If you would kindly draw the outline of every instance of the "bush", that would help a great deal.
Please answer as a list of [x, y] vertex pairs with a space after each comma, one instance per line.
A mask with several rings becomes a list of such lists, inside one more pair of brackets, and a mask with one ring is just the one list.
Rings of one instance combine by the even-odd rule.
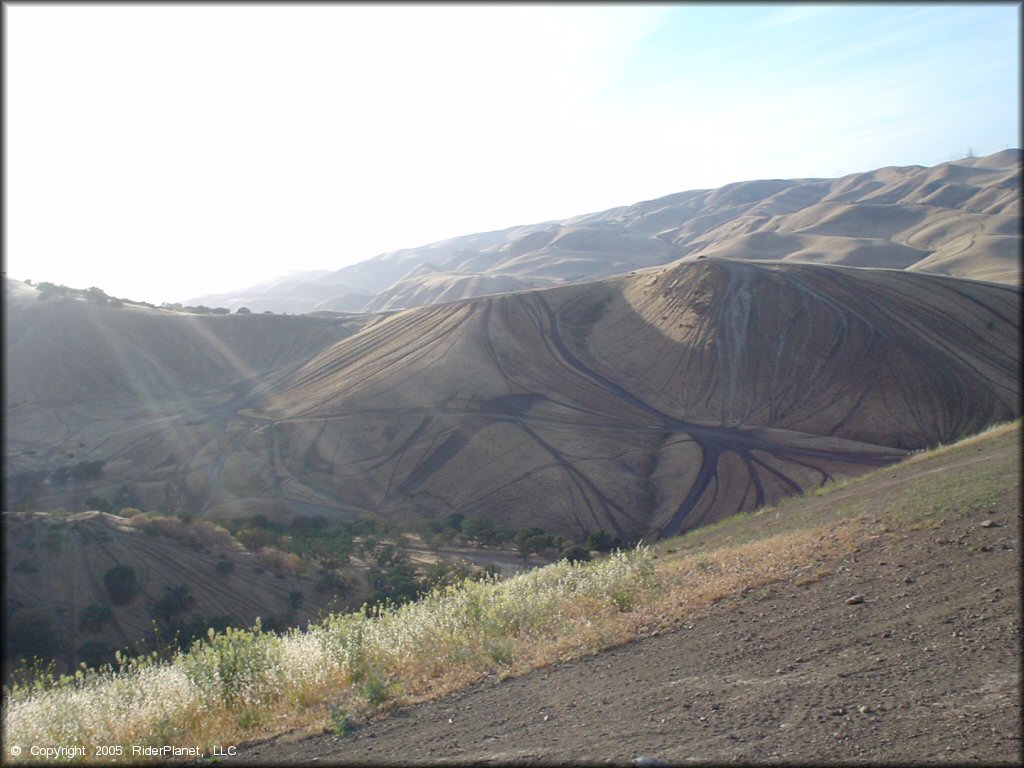
[[64, 650], [64, 642], [49, 616], [40, 609], [24, 609], [14, 613], [7, 625], [6, 630], [5, 656], [13, 658], [54, 658]]
[[232, 573], [235, 568], [234, 563], [226, 559], [219, 559], [215, 567], [215, 572], [220, 575], [226, 576]]
[[103, 578], [110, 599], [116, 605], [125, 605], [131, 602], [140, 592], [140, 587], [136, 579], [134, 570], [129, 566], [121, 564], [113, 567], [106, 572]]
[[342, 596], [348, 592], [349, 586], [334, 570], [327, 570], [322, 573], [315, 587], [318, 592], [332, 594]]
[[613, 555], [585, 567], [563, 562], [503, 581], [470, 581], [430, 593], [420, 602], [346, 614], [331, 614], [305, 631], [289, 629], [279, 635], [270, 633], [271, 618], [249, 630], [212, 630], [186, 651], [163, 662], [151, 656], [134, 659], [119, 656], [113, 672], [84, 672], [57, 680], [39, 664], [42, 674], [4, 693], [4, 735], [8, 743], [143, 743], [188, 744], [237, 738], [237, 729], [293, 717], [297, 710], [335, 705], [330, 718], [336, 730], [344, 732], [357, 716], [434, 690], [450, 674], [469, 681], [509, 664], [535, 665], [561, 657], [567, 648], [603, 647], [619, 635], [593, 640], [591, 622], [610, 620], [644, 602], [654, 586], [652, 556], [647, 549]]
[[245, 528], [241, 530], [236, 534], [236, 538], [247, 550], [256, 552], [270, 543], [271, 537], [264, 529], [256, 527], [257, 528]]
[[152, 615], [166, 623], [174, 616], [186, 610], [194, 605], [195, 601], [186, 585], [181, 585], [176, 588], [165, 587], [166, 594], [152, 605]]
[[562, 551], [559, 557], [560, 560], [567, 560], [572, 563], [579, 562], [585, 562], [591, 559], [589, 550], [583, 546], [575, 545]]
[[376, 554], [378, 567], [369, 569], [365, 577], [371, 590], [369, 605], [391, 602], [399, 604], [414, 600], [429, 589], [428, 585], [421, 581], [415, 568], [404, 551], [385, 546], [380, 548]]
[[519, 530], [515, 536], [515, 542], [518, 550], [524, 557], [528, 556], [531, 552], [540, 554], [544, 549], [553, 547], [555, 543], [554, 537], [538, 527], [527, 527]]
[[428, 566], [424, 579], [430, 588], [440, 588], [457, 585], [461, 583], [472, 575], [472, 571], [467, 565], [459, 563], [455, 564], [446, 562], [440, 559]]
[[97, 668], [108, 664], [112, 665], [116, 662], [115, 649], [99, 641], [91, 640], [83, 644], [77, 649], [76, 656], [79, 661], [89, 667], [93, 668]]
[[457, 531], [461, 531], [461, 526], [465, 519], [465, 515], [459, 512], [455, 512], [448, 515], [445, 520], [445, 526]]
[[618, 536], [614, 537], [609, 534], [603, 529], [599, 529], [590, 533], [587, 542], [588, 549], [600, 552], [609, 552], [615, 549], [621, 548], [622, 542]]
[[487, 518], [473, 517], [462, 521], [460, 527], [462, 534], [472, 541], [482, 545], [492, 544], [495, 538], [495, 527], [493, 521]]

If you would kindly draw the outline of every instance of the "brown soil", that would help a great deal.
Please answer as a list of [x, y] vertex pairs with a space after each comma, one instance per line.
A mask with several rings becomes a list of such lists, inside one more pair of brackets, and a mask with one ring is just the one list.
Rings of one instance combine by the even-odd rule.
[[[1021, 764], [1021, 624], [1019, 487], [987, 510], [955, 513], [937, 528], [885, 533], [820, 569], [831, 576], [799, 587], [795, 579], [727, 598], [688, 617], [686, 625], [628, 645], [503, 681], [490, 679], [436, 701], [400, 709], [345, 736], [282, 737], [243, 746], [233, 762], [273, 764], [628, 764], [637, 756], [650, 756], [670, 764], [716, 762], [998, 763]], [[848, 604], [858, 594], [864, 602]]]

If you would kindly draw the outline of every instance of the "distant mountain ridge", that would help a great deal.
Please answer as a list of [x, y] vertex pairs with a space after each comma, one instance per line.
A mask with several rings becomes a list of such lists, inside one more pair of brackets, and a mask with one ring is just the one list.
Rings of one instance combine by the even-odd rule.
[[391, 251], [332, 272], [296, 273], [241, 290], [192, 298], [186, 304], [294, 313], [315, 311], [372, 312], [393, 310], [495, 294], [583, 282], [685, 259], [719, 256], [733, 259], [794, 261], [909, 270], [1013, 284], [1020, 284], [1021, 149], [1008, 149], [985, 157], [967, 158], [931, 167], [889, 167], [832, 179], [759, 180], [732, 183], [714, 190], [693, 190], [572, 218], [461, 236], [414, 248]]

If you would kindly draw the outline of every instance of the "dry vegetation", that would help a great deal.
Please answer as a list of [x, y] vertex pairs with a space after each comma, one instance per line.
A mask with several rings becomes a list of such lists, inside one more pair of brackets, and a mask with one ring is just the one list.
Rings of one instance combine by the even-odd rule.
[[927, 467], [900, 465], [884, 469], [823, 495], [788, 500], [779, 506], [732, 518], [651, 548], [645, 546], [585, 564], [562, 562], [503, 581], [469, 581], [437, 591], [415, 603], [330, 617], [306, 630], [276, 635], [255, 629], [215, 634], [167, 663], [149, 659], [124, 661], [119, 670], [85, 670], [57, 681], [44, 677], [6, 691], [3, 713], [4, 742], [36, 745], [165, 744], [216, 746], [293, 729], [328, 728], [342, 734], [359, 719], [459, 688], [487, 674], [506, 676], [632, 640], [660, 629], [694, 620], [701, 607], [732, 593], [755, 591], [785, 577], [806, 584], [828, 576], [827, 561], [871, 537], [936, 526], [955, 508], [984, 509], [1019, 482], [1019, 451], [1003, 450], [997, 459], [973, 459], [979, 440], [1005, 447], [1019, 442], [1018, 422], [990, 429], [983, 437], [921, 456]]

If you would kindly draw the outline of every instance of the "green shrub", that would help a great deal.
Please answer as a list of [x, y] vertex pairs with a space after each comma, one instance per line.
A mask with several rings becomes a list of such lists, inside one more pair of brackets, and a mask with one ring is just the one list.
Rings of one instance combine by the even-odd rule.
[[330, 724], [329, 728], [332, 733], [337, 736], [345, 736], [349, 735], [355, 731], [356, 727], [353, 719], [353, 715], [348, 706], [336, 702], [329, 707], [329, 718]]
[[280, 639], [275, 635], [263, 632], [259, 619], [251, 630], [228, 628], [221, 634], [210, 630], [204, 643], [195, 646], [181, 661], [189, 679], [203, 694], [204, 698], [240, 708], [250, 705], [268, 702], [276, 698], [279, 692], [276, 661], [280, 647]]
[[136, 579], [134, 570], [129, 566], [121, 564], [108, 569], [103, 578], [110, 599], [116, 605], [127, 605], [140, 593], [140, 587]]
[[589, 550], [584, 546], [574, 545], [562, 551], [559, 557], [560, 560], [567, 560], [572, 563], [589, 561], [591, 558]]
[[349, 591], [349, 586], [344, 579], [339, 576], [336, 571], [330, 570], [325, 570], [322, 573], [315, 587], [318, 592], [339, 595], [344, 595]]
[[602, 528], [590, 533], [587, 541], [587, 545], [590, 550], [601, 552], [608, 552], [622, 547], [622, 542], [619, 537], [610, 535], [607, 531]]
[[183, 584], [175, 588], [165, 587], [165, 595], [153, 603], [152, 610], [152, 615], [165, 622], [169, 621], [172, 617], [190, 608], [195, 602], [188, 588]]
[[6, 626], [6, 641], [4, 645], [5, 656], [12, 658], [54, 658], [65, 650], [65, 643], [50, 617], [40, 609], [29, 608], [14, 612]]
[[464, 519], [460, 526], [461, 533], [470, 540], [482, 545], [492, 544], [495, 539], [495, 527], [493, 522], [489, 518], [475, 517]]
[[334, 704], [329, 710], [331, 727], [337, 734], [349, 731], [357, 716], [389, 707], [407, 695], [422, 692], [447, 674], [481, 675], [530, 656], [537, 646], [550, 642], [570, 642], [594, 620], [637, 604], [651, 591], [653, 564], [649, 549], [617, 554], [585, 566], [565, 561], [503, 581], [467, 579], [459, 585], [433, 591], [419, 601], [344, 614], [332, 614], [303, 631], [289, 629], [275, 635], [259, 622], [250, 630], [209, 630], [203, 639], [165, 661], [153, 654], [130, 659], [116, 653], [114, 669], [82, 672], [55, 680], [43, 670], [35, 680], [10, 690], [4, 701], [4, 735], [12, 743], [66, 743], [70, 738], [74, 743], [149, 744], [186, 744], [214, 718], [222, 718], [227, 732], [265, 726], [272, 718], [300, 707]]
[[77, 649], [76, 656], [79, 661], [89, 667], [94, 668], [98, 668], [104, 665], [112, 665], [116, 661], [115, 653], [115, 649], [102, 642], [94, 640], [90, 640], [83, 644]]

